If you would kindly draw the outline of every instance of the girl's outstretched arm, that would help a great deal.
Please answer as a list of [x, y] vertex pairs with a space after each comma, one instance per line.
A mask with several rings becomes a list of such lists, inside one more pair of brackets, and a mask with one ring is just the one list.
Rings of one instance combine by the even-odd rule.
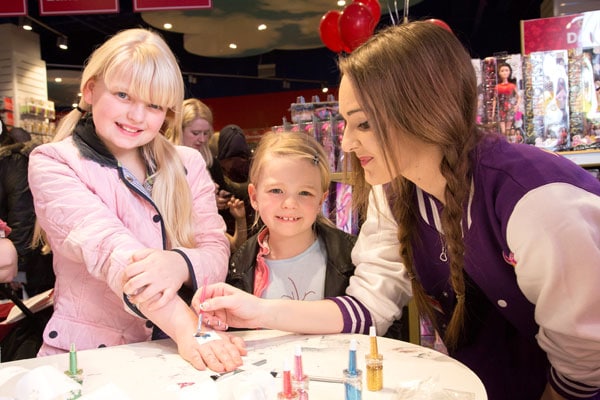
[[338, 333], [342, 331], [343, 325], [342, 313], [337, 305], [331, 300], [307, 301], [276, 299], [263, 299], [224, 283], [218, 283], [207, 286], [206, 291], [207, 300], [200, 304], [199, 296], [200, 290], [198, 290], [192, 301], [192, 307], [197, 311], [203, 310], [205, 314], [205, 319], [214, 329], [226, 330], [229, 326], [239, 328], [264, 328], [311, 334]]

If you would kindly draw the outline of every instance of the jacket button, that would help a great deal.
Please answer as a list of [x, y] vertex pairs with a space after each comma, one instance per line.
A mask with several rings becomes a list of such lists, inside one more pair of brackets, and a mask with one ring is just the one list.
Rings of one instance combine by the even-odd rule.
[[50, 332], [49, 333], [49, 337], [52, 338], [52, 339], [57, 337], [58, 336], [58, 332], [56, 331], [52, 331]]
[[498, 306], [502, 308], [506, 308], [508, 304], [507, 303], [505, 300], [501, 299], [497, 301]]
[[161, 221], [161, 219], [160, 215], [156, 214], [158, 215], [154, 215], [153, 217], [153, 221], [157, 223]]
[[145, 324], [146, 327], [149, 328], [153, 328], [154, 325], [153, 325], [152, 321], [148, 320], [147, 320]]

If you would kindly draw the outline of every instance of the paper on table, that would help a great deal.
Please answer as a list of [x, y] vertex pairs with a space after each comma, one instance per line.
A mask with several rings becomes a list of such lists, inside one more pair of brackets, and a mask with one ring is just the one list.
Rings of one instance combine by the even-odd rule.
[[88, 394], [85, 394], [78, 399], [83, 400], [103, 400], [107, 399], [116, 400], [134, 400], [130, 397], [114, 384], [113, 383], [109, 383]]
[[16, 399], [26, 399], [49, 400], [64, 398], [72, 392], [76, 392], [81, 390], [81, 385], [54, 367], [45, 365], [35, 368], [25, 373], [19, 380], [16, 385], [14, 394]]
[[268, 371], [258, 370], [244, 371], [236, 375], [234, 380], [218, 383], [219, 389], [219, 400], [252, 400], [273, 399], [277, 398], [277, 394], [278, 388], [277, 381]]
[[475, 394], [470, 392], [458, 391], [453, 389], [441, 387], [438, 377], [429, 377], [431, 378], [421, 381], [414, 381], [402, 382], [396, 386], [394, 400], [475, 400]]
[[5, 366], [0, 369], [0, 390], [4, 384], [10, 381], [18, 375], [26, 373], [28, 369], [18, 366]]
[[184, 400], [215, 399], [222, 400], [223, 398], [220, 394], [216, 383], [211, 380], [205, 380], [203, 381], [199, 381], [192, 385], [179, 388], [174, 388], [172, 396], [168, 397], [171, 399]]

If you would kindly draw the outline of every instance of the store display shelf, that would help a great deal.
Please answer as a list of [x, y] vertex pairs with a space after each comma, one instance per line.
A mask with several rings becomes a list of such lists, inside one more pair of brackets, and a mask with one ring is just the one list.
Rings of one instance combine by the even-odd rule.
[[586, 168], [595, 167], [600, 167], [600, 150], [580, 150], [576, 151], [571, 151], [559, 152], [557, 153], [569, 159], [582, 167]]

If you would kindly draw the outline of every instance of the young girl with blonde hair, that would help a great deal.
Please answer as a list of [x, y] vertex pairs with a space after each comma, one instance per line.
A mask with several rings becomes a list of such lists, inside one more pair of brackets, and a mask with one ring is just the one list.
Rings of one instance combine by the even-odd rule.
[[142, 29], [130, 29], [118, 33], [93, 52], [84, 69], [81, 82], [82, 96], [78, 106], [62, 119], [53, 142], [37, 147], [30, 157], [29, 179], [39, 223], [45, 233], [53, 253], [56, 278], [54, 312], [45, 330], [39, 356], [66, 352], [73, 343], [79, 350], [144, 341], [151, 339], [153, 323], [177, 342], [179, 354], [199, 369], [232, 370], [241, 364], [242, 344], [227, 337], [200, 345], [194, 336], [198, 318], [179, 295], [196, 289], [198, 280], [224, 281], [229, 250], [224, 223], [217, 213], [214, 197], [214, 186], [199, 153], [184, 146], [173, 146], [164, 135], [168, 128], [180, 129], [184, 88], [178, 64], [168, 46], [158, 34]]
[[355, 268], [349, 256], [356, 237], [339, 230], [323, 213], [323, 204], [327, 197], [330, 184], [330, 171], [325, 150], [313, 137], [301, 132], [266, 133], [261, 139], [254, 153], [251, 164], [248, 189], [251, 205], [256, 211], [256, 221], [261, 220], [264, 225], [260, 231], [252, 237], [231, 257], [227, 283], [264, 298], [282, 298], [302, 300], [320, 300], [326, 297], [343, 295]]

